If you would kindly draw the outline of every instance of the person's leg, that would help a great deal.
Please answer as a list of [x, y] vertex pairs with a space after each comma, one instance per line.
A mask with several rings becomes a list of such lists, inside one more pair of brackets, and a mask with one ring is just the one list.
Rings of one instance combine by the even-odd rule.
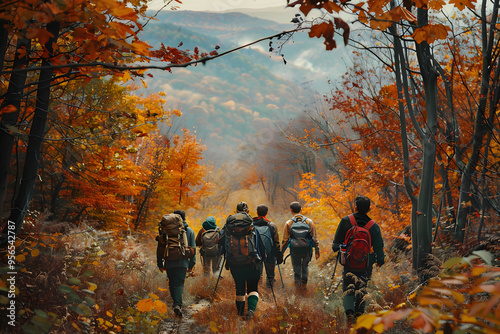
[[356, 276], [349, 272], [347, 272], [344, 268], [342, 276], [343, 304], [345, 312], [348, 317], [352, 317], [354, 315], [355, 307], [355, 284], [354, 280]]
[[248, 296], [247, 299], [247, 309], [246, 318], [249, 319], [253, 318], [258, 302], [259, 298], [258, 289], [259, 280], [261, 275], [259, 271], [254, 269], [252, 264], [247, 270], [246, 274], [247, 280], [246, 279]]
[[212, 271], [213, 275], [218, 276], [219, 272], [218, 263], [219, 258], [216, 256], [214, 257], [212, 257]]
[[210, 258], [206, 256], [202, 256], [203, 272], [206, 277], [210, 276]]
[[356, 288], [355, 299], [355, 307], [354, 311], [355, 317], [357, 317], [365, 312], [366, 304], [367, 302], [365, 298], [367, 294], [367, 289], [366, 291], [368, 281], [370, 278], [370, 274], [366, 273], [360, 273], [356, 275], [356, 280], [355, 284]]
[[173, 305], [174, 311], [177, 315], [182, 316], [181, 310], [182, 306], [182, 297], [187, 268], [183, 267], [177, 267], [173, 268], [167, 268], [166, 270], [169, 281], [169, 289], [171, 297], [173, 301]]
[[241, 268], [230, 267], [230, 271], [235, 283], [235, 287], [236, 293], [235, 302], [238, 316], [245, 316], [245, 287], [246, 283], [245, 278], [245, 273], [241, 271]]
[[308, 281], [309, 269], [309, 264], [311, 260], [312, 256], [312, 254], [307, 254], [302, 257], [301, 270], [301, 287], [304, 288], [306, 287]]
[[271, 287], [274, 285], [275, 279], [275, 263], [274, 258], [272, 262], [266, 262], [264, 263], [266, 274], [266, 283], [267, 287]]
[[292, 256], [291, 254], [292, 265], [294, 273], [294, 280], [296, 288], [300, 287], [301, 283], [302, 267], [301, 268], [302, 259], [300, 256], [300, 255], [293, 254]]

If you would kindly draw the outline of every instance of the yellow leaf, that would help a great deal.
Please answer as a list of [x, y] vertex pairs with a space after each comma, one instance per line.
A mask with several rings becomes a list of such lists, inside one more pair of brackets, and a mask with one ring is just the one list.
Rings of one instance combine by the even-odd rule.
[[31, 253], [32, 258], [33, 257], [37, 257], [39, 255], [40, 251], [39, 249], [33, 249]]
[[97, 286], [96, 284], [90, 282], [86, 282], [89, 286], [88, 290], [92, 291], [93, 293], [96, 290]]
[[144, 88], [148, 88], [148, 86], [146, 82], [142, 79], [141, 78], [142, 85], [143, 83]]
[[154, 307], [154, 301], [150, 298], [146, 298], [148, 299], [143, 299], [139, 301], [136, 305], [137, 309], [141, 312], [150, 312]]
[[113, 317], [113, 315], [110, 311], [106, 311], [106, 315], [109, 317]]
[[160, 287], [157, 289], [163, 292], [169, 291], [167, 290], [169, 289], [165, 289]]
[[101, 250], [100, 249], [97, 253], [98, 256], [103, 256], [101, 255], [107, 254], [103, 251]]
[[24, 254], [20, 254], [15, 257], [15, 258], [17, 262], [21, 262], [25, 261], [26, 258]]
[[367, 328], [368, 329], [372, 328], [373, 323], [377, 317], [375, 314], [364, 314], [359, 317], [353, 329], [363, 328]]
[[158, 313], [162, 314], [167, 312], [167, 307], [165, 303], [159, 300], [155, 300], [154, 303], [154, 308]]
[[127, 71], [125, 72], [124, 72], [121, 80], [124, 82], [126, 82], [131, 79], [130, 73]]
[[96, 261], [95, 261], [91, 263], [95, 266], [99, 266], [100, 263]]
[[210, 324], [210, 330], [213, 332], [217, 333], [218, 331], [217, 325], [215, 321], [211, 321]]
[[156, 300], [160, 298], [155, 294], [151, 293], [150, 294], [149, 292], [149, 296], [153, 299]]

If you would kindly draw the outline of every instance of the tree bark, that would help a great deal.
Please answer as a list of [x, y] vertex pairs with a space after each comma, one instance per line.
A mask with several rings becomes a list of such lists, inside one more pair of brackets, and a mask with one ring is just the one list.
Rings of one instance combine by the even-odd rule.
[[[27, 72], [24, 71], [12, 73], [9, 82], [9, 86], [3, 102], [0, 108], [1, 110], [7, 107], [12, 108], [11, 112], [1, 114], [0, 131], [0, 219], [5, 216], [4, 205], [6, 195], [9, 182], [9, 172], [15, 138], [13, 131], [17, 125], [22, 98], [27, 76]], [[24, 56], [20, 56], [19, 52], [16, 53], [13, 65], [13, 69], [27, 67], [29, 63], [28, 55], [30, 48], [30, 40], [23, 38], [18, 38], [16, 50], [25, 49]]]
[[[16, 236], [21, 227], [28, 208], [32, 198], [40, 162], [40, 152], [44, 137], [50, 101], [50, 89], [53, 70], [48, 59], [43, 59], [42, 64], [43, 70], [40, 71], [36, 103], [33, 121], [30, 130], [29, 138], [25, 162], [23, 170], [21, 184], [12, 208], [9, 220], [15, 223]], [[47, 29], [54, 37], [50, 38], [45, 46], [50, 54], [54, 53], [52, 46], [56, 41], [60, 25], [57, 20], [48, 24]]]

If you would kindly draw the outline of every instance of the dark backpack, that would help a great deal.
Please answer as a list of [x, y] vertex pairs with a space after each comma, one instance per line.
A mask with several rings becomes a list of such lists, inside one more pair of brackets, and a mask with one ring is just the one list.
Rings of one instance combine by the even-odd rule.
[[218, 250], [218, 244], [217, 246], [218, 238], [219, 234], [218, 229], [212, 229], [206, 231], [202, 233], [202, 238], [201, 236], [202, 242], [201, 250], [203, 256], [212, 257], [213, 257], [217, 256]]
[[254, 225], [254, 227], [258, 232], [265, 247], [267, 256], [266, 261], [267, 262], [272, 262], [274, 261], [273, 240], [270, 223], [266, 221], [267, 225]]
[[158, 225], [159, 234], [156, 238], [158, 243], [157, 252], [157, 256], [164, 259], [165, 261], [170, 260], [178, 260], [195, 256], [195, 248], [188, 246], [187, 233], [182, 219], [180, 215], [171, 213], [164, 215]]
[[292, 218], [292, 223], [290, 229], [290, 253], [306, 253], [310, 251], [312, 247], [312, 237], [310, 233], [311, 229], [310, 225], [306, 223], [308, 218], [301, 216], [297, 216]]
[[256, 235], [253, 224], [253, 220], [247, 213], [238, 213], [228, 217], [225, 227], [226, 231], [224, 248], [226, 253], [226, 260], [229, 265], [242, 265], [249, 264], [260, 259], [258, 252], [258, 247], [256, 243]]
[[369, 266], [369, 255], [371, 251], [371, 237], [369, 229], [372, 227], [375, 222], [371, 219], [364, 227], [358, 226], [354, 216], [352, 214], [347, 217], [349, 217], [352, 227], [347, 231], [344, 242], [341, 246], [340, 253], [340, 263], [350, 270], [357, 271], [366, 271]]

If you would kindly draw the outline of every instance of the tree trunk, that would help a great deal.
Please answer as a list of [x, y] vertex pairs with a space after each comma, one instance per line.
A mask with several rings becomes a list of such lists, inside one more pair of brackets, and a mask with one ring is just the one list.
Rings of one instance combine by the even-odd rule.
[[[479, 102], [476, 114], [474, 128], [474, 133], [472, 139], [472, 151], [461, 178], [460, 192], [457, 213], [457, 222], [455, 230], [455, 237], [460, 242], [464, 242], [465, 231], [467, 220], [469, 201], [472, 194], [473, 182], [473, 178], [481, 156], [481, 152], [484, 147], [484, 137], [488, 130], [486, 122], [486, 110], [489, 93], [491, 71], [493, 70], [492, 61], [492, 56], [495, 45], [496, 24], [498, 15], [499, 0], [494, 1], [489, 30], [489, 36], [488, 34], [487, 13], [486, 12], [488, 5], [486, 0], [483, 1], [481, 13], [482, 25], [482, 43], [483, 59]], [[495, 112], [498, 101], [492, 101], [494, 105], [490, 104], [490, 112]]]
[[[425, 261], [427, 257], [431, 252], [433, 211], [432, 210], [434, 187], [436, 148], [436, 141], [435, 137], [437, 128], [437, 102], [438, 98], [437, 89], [437, 72], [432, 63], [433, 59], [430, 47], [426, 41], [416, 45], [416, 51], [423, 81], [425, 95], [426, 117], [426, 126], [422, 140], [423, 150], [423, 162], [420, 191], [418, 195], [416, 233], [418, 236], [418, 243], [412, 245], [417, 248], [416, 253], [416, 263], [414, 263], [414, 268], [421, 273], [425, 266]], [[418, 27], [424, 26], [428, 24], [428, 10], [420, 8], [417, 11]], [[425, 280], [426, 277], [421, 276], [421, 280]]]
[[[40, 158], [40, 152], [44, 137], [48, 111], [50, 102], [50, 90], [53, 71], [49, 61], [44, 59], [41, 65], [44, 69], [40, 71], [36, 103], [33, 121], [31, 126], [25, 162], [20, 187], [12, 208], [9, 220], [15, 223], [16, 229], [16, 235], [21, 227], [29, 205], [32, 198], [38, 171]], [[47, 29], [54, 37], [50, 38], [45, 46], [50, 54], [53, 52], [52, 45], [56, 42], [60, 24], [56, 21], [48, 24]]]
[[[4, 209], [4, 204], [9, 182], [9, 171], [15, 137], [13, 131], [17, 125], [22, 98], [27, 76], [27, 72], [22, 72], [12, 73], [9, 82], [9, 86], [3, 102], [0, 108], [1, 110], [7, 107], [12, 108], [11, 112], [1, 114], [0, 131], [0, 218], [1, 219], [5, 216]], [[30, 40], [23, 38], [19, 38], [17, 42], [17, 50], [24, 49], [26, 52], [22, 58], [18, 52], [16, 52], [13, 67], [14, 69], [28, 66], [29, 62], [28, 56], [30, 48]]]

